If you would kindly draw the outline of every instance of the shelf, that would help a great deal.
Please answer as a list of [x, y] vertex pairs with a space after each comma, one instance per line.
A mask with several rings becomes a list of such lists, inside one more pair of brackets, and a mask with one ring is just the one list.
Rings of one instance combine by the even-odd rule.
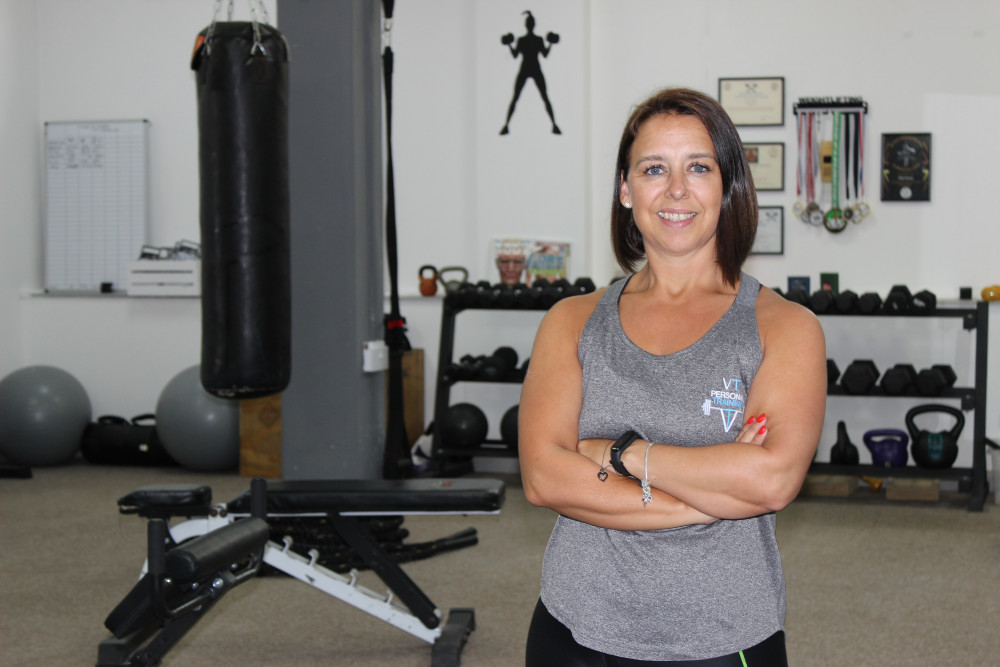
[[487, 440], [483, 445], [474, 448], [458, 449], [449, 449], [441, 448], [436, 451], [440, 455], [450, 457], [487, 457], [510, 458], [516, 458], [518, 454], [516, 449], [509, 448], [506, 444], [501, 441], [495, 440]]
[[962, 410], [971, 410], [975, 408], [976, 388], [948, 388], [938, 395], [930, 396], [921, 394], [914, 389], [902, 394], [888, 394], [881, 386], [875, 386], [868, 392], [861, 394], [853, 394], [847, 391], [839, 384], [827, 386], [827, 396], [844, 396], [854, 398], [876, 397], [881, 398], [900, 398], [911, 399], [915, 398], [927, 401], [933, 401], [941, 399], [960, 399]]
[[961, 318], [963, 322], [963, 328], [967, 330], [975, 329], [979, 320], [979, 314], [981, 309], [985, 310], [986, 302], [976, 302], [972, 304], [963, 303], [955, 308], [939, 307], [924, 313], [897, 313], [881, 312], [868, 314], [858, 313], [841, 313], [837, 311], [816, 314], [820, 317], [827, 317], [842, 318], [846, 317], [871, 319], [876, 318], [901, 319], [910, 318]]
[[908, 478], [970, 480], [973, 476], [973, 468], [957, 468], [931, 469], [914, 466], [896, 467], [887, 467], [868, 464], [846, 465], [818, 462], [813, 462], [809, 469], [809, 473], [837, 475]]

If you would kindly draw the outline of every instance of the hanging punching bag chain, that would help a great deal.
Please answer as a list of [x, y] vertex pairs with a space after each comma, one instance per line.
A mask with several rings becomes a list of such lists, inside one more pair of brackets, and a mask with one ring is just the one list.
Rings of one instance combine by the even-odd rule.
[[[250, 55], [268, 55], [262, 41], [259, 23], [270, 24], [268, 12], [262, 0], [248, 0], [249, 9], [254, 36], [254, 41], [250, 50]], [[215, 0], [212, 18], [209, 26], [205, 34], [204, 45], [206, 55], [210, 53], [212, 38], [223, 0]], [[234, 0], [229, 0], [227, 10], [227, 21], [232, 22], [234, 11]]]

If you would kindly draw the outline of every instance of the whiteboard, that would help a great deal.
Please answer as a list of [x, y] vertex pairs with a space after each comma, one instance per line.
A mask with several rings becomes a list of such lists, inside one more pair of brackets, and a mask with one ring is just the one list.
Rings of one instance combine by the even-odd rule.
[[124, 291], [127, 283], [127, 262], [138, 258], [147, 235], [148, 217], [148, 120], [127, 120], [122, 121], [70, 122], [45, 122], [45, 289], [51, 291], [67, 290], [98, 291], [103, 283], [111, 283], [113, 291]]

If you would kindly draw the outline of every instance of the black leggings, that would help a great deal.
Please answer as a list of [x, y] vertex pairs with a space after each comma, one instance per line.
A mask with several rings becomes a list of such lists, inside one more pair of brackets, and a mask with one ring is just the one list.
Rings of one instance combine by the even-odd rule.
[[569, 629], [553, 617], [539, 600], [536, 606], [529, 630], [526, 651], [526, 667], [787, 667], [784, 634], [781, 630], [757, 645], [739, 652], [715, 658], [700, 660], [662, 661], [645, 661], [611, 656], [582, 646], [574, 640]]

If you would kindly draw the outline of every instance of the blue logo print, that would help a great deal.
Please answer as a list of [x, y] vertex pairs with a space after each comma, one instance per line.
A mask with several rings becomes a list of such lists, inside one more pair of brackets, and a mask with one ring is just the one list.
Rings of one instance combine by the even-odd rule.
[[729, 432], [732, 426], [743, 414], [745, 406], [745, 396], [741, 389], [741, 380], [737, 378], [723, 379], [723, 389], [710, 390], [710, 398], [706, 398], [701, 406], [704, 416], [710, 416], [714, 410], [720, 414], [725, 431]]

